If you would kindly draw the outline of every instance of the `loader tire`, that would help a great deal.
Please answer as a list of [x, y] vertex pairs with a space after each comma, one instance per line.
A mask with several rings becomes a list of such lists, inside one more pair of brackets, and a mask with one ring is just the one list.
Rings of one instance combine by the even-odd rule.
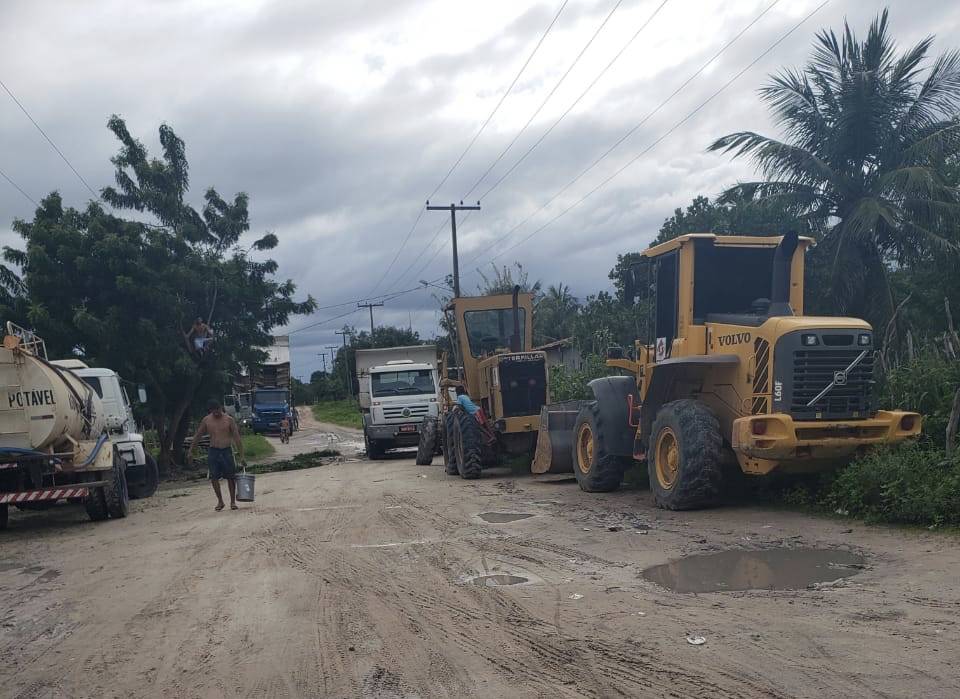
[[118, 519], [127, 517], [129, 507], [129, 495], [125, 473], [125, 463], [119, 455], [115, 455], [113, 467], [109, 474], [109, 483], [103, 489], [107, 512], [111, 518]]
[[437, 438], [437, 422], [436, 418], [426, 417], [421, 425], [418, 447], [416, 457], [416, 464], [426, 466], [432, 464]]
[[0, 507], [0, 531], [6, 530], [8, 528], [9, 510], [9, 506], [6, 504], [2, 504]]
[[88, 494], [84, 500], [84, 507], [91, 521], [102, 521], [107, 519], [109, 515], [108, 511], [103, 487], [88, 489]]
[[723, 485], [723, 471], [721, 455], [722, 439], [717, 418], [707, 406], [696, 400], [684, 399], [668, 403], [660, 409], [653, 424], [648, 452], [648, 471], [650, 486], [657, 506], [668, 510], [684, 510], [710, 506], [718, 503]]
[[146, 459], [143, 468], [143, 479], [135, 483], [128, 483], [128, 491], [130, 499], [139, 499], [151, 497], [156, 492], [159, 482], [159, 472], [157, 462], [151, 454], [146, 453]]
[[444, 423], [444, 427], [442, 443], [443, 458], [446, 475], [459, 475], [456, 444], [456, 422], [453, 413], [448, 413], [443, 417]]
[[475, 417], [468, 414], [464, 411], [455, 411], [456, 450], [458, 470], [462, 478], [470, 480], [480, 478], [482, 470], [483, 456], [483, 441], [480, 426]]
[[574, 474], [581, 489], [587, 492], [608, 492], [616, 490], [620, 487], [624, 472], [629, 465], [631, 459], [609, 453], [608, 446], [611, 430], [628, 428], [627, 424], [619, 425], [606, 424], [602, 418], [598, 401], [588, 401], [580, 410], [573, 431], [572, 457]]

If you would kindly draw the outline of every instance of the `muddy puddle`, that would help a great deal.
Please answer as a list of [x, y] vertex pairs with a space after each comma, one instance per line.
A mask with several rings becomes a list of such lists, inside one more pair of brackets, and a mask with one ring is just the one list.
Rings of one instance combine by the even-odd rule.
[[816, 583], [830, 582], [855, 575], [864, 567], [864, 557], [845, 551], [821, 549], [770, 549], [754, 551], [727, 551], [709, 554], [688, 556], [672, 562], [643, 570], [645, 579], [675, 592], [714, 592], [744, 590], [790, 590], [806, 588]]
[[535, 516], [528, 513], [516, 513], [494, 512], [484, 512], [477, 515], [480, 519], [490, 523], [508, 523], [521, 520]]
[[516, 585], [528, 582], [528, 578], [520, 576], [503, 574], [490, 574], [478, 576], [470, 580], [471, 584], [488, 587]]

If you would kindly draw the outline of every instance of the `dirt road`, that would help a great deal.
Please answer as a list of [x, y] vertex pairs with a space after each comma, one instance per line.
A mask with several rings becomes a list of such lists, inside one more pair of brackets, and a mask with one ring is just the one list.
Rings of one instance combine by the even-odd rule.
[[[495, 471], [477, 483], [444, 476], [441, 466], [418, 467], [406, 458], [378, 462], [346, 461], [316, 469], [258, 476], [256, 504], [216, 514], [208, 485], [163, 489], [157, 497], [136, 503], [128, 520], [91, 525], [77, 509], [15, 517], [0, 542], [0, 695], [17, 697], [128, 696], [371, 697], [955, 697], [960, 695], [957, 647], [960, 643], [960, 544], [951, 537], [924, 531], [897, 531], [750, 507], [675, 514], [653, 509], [645, 490], [590, 496], [569, 483], [541, 483]], [[839, 571], [852, 577], [812, 589], [675, 593], [643, 578], [643, 569], [693, 554], [805, 546], [863, 553], [866, 567]], [[727, 581], [763, 580], [771, 571], [755, 561], [739, 561], [730, 569], [714, 566]], [[352, 445], [357, 435], [308, 423], [291, 447], [329, 438]], [[490, 523], [477, 516], [489, 512], [533, 515], [513, 522]], [[496, 575], [492, 582], [528, 582], [491, 588], [470, 582], [477, 575]]]

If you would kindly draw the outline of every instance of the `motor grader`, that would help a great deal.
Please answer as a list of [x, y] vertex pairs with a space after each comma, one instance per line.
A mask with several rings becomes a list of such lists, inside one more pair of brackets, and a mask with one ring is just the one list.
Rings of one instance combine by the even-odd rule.
[[[544, 352], [531, 350], [533, 333], [532, 327], [533, 295], [515, 287], [512, 294], [454, 298], [444, 309], [451, 332], [452, 357], [445, 354], [440, 361], [441, 390], [439, 419], [424, 423], [416, 462], [422, 465], [431, 463], [436, 444], [440, 444], [447, 474], [472, 479], [480, 477], [482, 468], [500, 463], [506, 455], [531, 455], [536, 443], [542, 406], [546, 404], [548, 394], [546, 356]], [[471, 400], [481, 408], [483, 423], [458, 408], [451, 393], [458, 386], [463, 386]]]
[[831, 468], [874, 446], [898, 443], [919, 434], [922, 422], [918, 413], [875, 409], [872, 403], [874, 340], [871, 325], [857, 318], [804, 316], [804, 253], [814, 241], [791, 234], [781, 237], [685, 235], [644, 251], [654, 303], [649, 321], [653, 345], [637, 341], [630, 357], [615, 351], [606, 363], [627, 373], [590, 382], [593, 399], [544, 407], [533, 473], [571, 467], [583, 491], [610, 491], [619, 487], [625, 468], [635, 461], [645, 461], [656, 505], [668, 509], [688, 509], [712, 505], [720, 498], [726, 474], [809, 473]]

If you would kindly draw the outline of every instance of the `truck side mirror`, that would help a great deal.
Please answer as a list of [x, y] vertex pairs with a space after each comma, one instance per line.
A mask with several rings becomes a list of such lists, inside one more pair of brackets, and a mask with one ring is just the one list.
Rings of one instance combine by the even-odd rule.
[[138, 393], [138, 399], [140, 403], [147, 403], [147, 393], [144, 385], [140, 384], [137, 389]]

